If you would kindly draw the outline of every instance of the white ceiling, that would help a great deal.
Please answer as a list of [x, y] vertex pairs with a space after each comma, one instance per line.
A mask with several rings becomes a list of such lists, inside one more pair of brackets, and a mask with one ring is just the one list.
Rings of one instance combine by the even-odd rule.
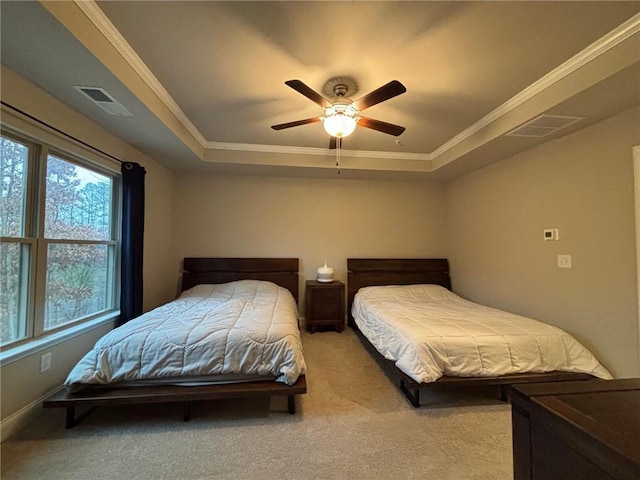
[[[593, 123], [640, 103], [640, 1], [532, 2], [257, 2], [149, 1], [16, 2], [0, 1], [2, 63], [174, 170], [204, 170], [261, 174], [335, 176], [336, 150], [328, 150], [329, 138], [319, 122], [276, 132], [269, 126], [321, 115], [320, 107], [283, 83], [296, 78], [324, 96], [323, 87], [333, 77], [352, 77], [358, 85], [354, 100], [392, 80], [403, 82], [408, 92], [367, 109], [366, 116], [407, 127], [399, 138], [361, 127], [343, 142], [341, 176], [349, 178], [404, 178], [441, 180], [460, 175]], [[542, 139], [508, 137], [503, 134], [543, 113], [586, 117], [567, 128]], [[79, 85], [104, 88], [135, 115], [131, 117], [109, 116], [72, 87]]]

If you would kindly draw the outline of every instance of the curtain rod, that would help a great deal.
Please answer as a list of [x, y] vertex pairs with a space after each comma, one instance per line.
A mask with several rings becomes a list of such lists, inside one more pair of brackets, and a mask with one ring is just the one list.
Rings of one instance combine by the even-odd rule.
[[1, 104], [15, 111], [40, 124], [45, 126], [66, 137], [85, 146], [122, 164], [128, 163], [130, 162], [125, 162], [117, 158], [112, 155], [101, 150], [59, 129], [47, 123], [2, 100], [0, 100]]

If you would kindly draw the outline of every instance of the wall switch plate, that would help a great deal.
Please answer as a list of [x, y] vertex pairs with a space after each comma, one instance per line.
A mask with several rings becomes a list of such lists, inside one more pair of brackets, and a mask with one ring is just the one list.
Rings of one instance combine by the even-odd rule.
[[543, 232], [543, 237], [545, 241], [554, 241], [558, 240], [559, 236], [559, 234], [558, 229], [544, 229]]
[[49, 352], [41, 356], [40, 369], [40, 373], [43, 373], [51, 368], [52, 356], [52, 354], [53, 353]]
[[567, 254], [557, 255], [557, 266], [560, 268], [572, 268], [572, 256]]

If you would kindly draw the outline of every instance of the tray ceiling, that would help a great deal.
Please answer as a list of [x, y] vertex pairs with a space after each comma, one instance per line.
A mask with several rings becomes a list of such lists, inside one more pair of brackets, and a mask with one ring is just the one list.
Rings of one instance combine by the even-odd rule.
[[[270, 125], [321, 115], [321, 108], [283, 83], [298, 78], [319, 93], [330, 78], [347, 75], [356, 81], [359, 97], [394, 79], [404, 83], [407, 93], [367, 109], [367, 116], [407, 127], [399, 138], [361, 127], [343, 141], [342, 177], [375, 178], [449, 179], [584, 127], [640, 103], [640, 2], [591, 1], [581, 2], [148, 2], [1, 2], [1, 7], [2, 63], [175, 171], [202, 170], [259, 174], [335, 176], [335, 150], [328, 150], [329, 139], [319, 122], [276, 132]], [[585, 117], [542, 138], [504, 135], [542, 114]], [[111, 116], [74, 87], [99, 87], [119, 102], [132, 116]]]

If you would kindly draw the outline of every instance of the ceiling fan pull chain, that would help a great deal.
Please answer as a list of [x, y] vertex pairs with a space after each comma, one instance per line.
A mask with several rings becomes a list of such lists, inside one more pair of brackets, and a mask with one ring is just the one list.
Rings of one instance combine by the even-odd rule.
[[340, 168], [341, 160], [341, 137], [338, 137], [336, 143], [337, 158], [336, 160], [337, 174], [340, 175], [341, 171], [341, 166]]

